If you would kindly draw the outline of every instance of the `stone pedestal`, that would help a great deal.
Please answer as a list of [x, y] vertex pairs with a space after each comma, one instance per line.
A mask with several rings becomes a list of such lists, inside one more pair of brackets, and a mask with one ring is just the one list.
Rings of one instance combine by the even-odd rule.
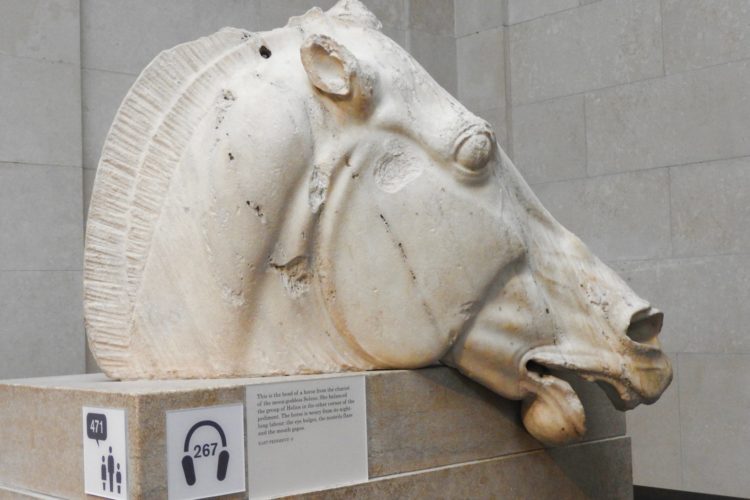
[[[503, 399], [444, 366], [412, 371], [366, 372], [369, 482], [305, 495], [311, 498], [632, 498], [630, 444], [625, 434], [624, 416], [614, 410], [598, 388], [572, 380], [586, 407], [589, 431], [584, 442], [562, 448], [546, 449], [525, 432], [520, 422], [518, 403]], [[128, 415], [128, 472], [131, 498], [166, 498], [165, 412], [169, 410], [245, 402], [245, 386], [306, 377], [284, 377], [243, 379], [113, 382], [100, 375], [74, 376], [3, 381], [0, 386], [0, 498], [84, 498], [82, 463], [82, 406], [126, 408]]]

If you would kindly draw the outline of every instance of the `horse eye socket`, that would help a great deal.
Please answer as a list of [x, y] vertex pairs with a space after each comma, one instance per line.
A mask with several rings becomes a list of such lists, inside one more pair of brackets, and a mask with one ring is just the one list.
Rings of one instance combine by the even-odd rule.
[[265, 46], [261, 46], [259, 50], [260, 56], [266, 59], [270, 58], [272, 54], [270, 50]]
[[480, 170], [486, 165], [489, 160], [490, 155], [492, 151], [492, 140], [487, 134], [481, 133], [471, 135], [460, 144], [456, 153], [456, 161], [461, 165], [467, 169], [475, 172]]

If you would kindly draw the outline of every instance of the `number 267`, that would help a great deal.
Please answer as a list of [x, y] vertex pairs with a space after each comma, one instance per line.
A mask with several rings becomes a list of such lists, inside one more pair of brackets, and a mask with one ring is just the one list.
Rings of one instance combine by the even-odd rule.
[[193, 457], [196, 458], [214, 456], [217, 447], [217, 443], [215, 442], [213, 443], [208, 443], [201, 445], [196, 445], [193, 447], [194, 453]]

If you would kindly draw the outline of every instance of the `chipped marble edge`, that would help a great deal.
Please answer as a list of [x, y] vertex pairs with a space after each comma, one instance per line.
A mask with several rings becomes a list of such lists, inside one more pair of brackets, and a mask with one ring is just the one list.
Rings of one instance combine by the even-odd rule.
[[[129, 395], [140, 395], [234, 388], [252, 385], [347, 377], [364, 375], [369, 376], [381, 374], [402, 374], [415, 370], [375, 370], [371, 371], [360, 371], [297, 375], [280, 375], [260, 377], [250, 377], [211, 379], [159, 379], [137, 380], [114, 380], [101, 373], [0, 380], [0, 388], [7, 387], [17, 387], [43, 389], [82, 391], [88, 392], [107, 393], [115, 393]], [[426, 368], [441, 367], [437, 365]]]

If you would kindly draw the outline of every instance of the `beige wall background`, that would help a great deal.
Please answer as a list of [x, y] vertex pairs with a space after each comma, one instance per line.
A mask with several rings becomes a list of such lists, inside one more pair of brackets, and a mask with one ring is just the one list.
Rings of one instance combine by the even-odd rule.
[[[750, 475], [745, 473], [750, 437], [750, 387], [742, 380], [750, 359], [750, 185], [750, 0], [363, 0], [385, 24], [385, 32], [412, 53], [445, 88], [494, 125], [500, 141], [549, 210], [630, 281], [636, 290], [667, 312], [662, 340], [675, 365], [676, 380], [657, 404], [628, 413], [636, 484], [740, 496], [750, 496]], [[119, 102], [142, 68], [161, 50], [230, 25], [253, 30], [271, 29], [316, 4], [327, 9], [334, 0], [0, 0], [0, 342], [0, 378], [76, 373], [87, 370], [81, 312], [81, 268], [84, 219], [101, 145]]]
[[743, 379], [750, 366], [750, 151], [750, 0], [494, 0], [491, 0], [455, 0], [458, 94], [463, 103], [495, 124], [511, 157], [547, 208], [631, 283], [633, 288], [666, 312], [662, 343], [671, 356], [677, 377], [657, 404], [627, 413], [634, 454], [634, 480], [636, 484], [746, 497], [750, 496], [750, 474], [746, 474], [750, 440], [750, 387]]

